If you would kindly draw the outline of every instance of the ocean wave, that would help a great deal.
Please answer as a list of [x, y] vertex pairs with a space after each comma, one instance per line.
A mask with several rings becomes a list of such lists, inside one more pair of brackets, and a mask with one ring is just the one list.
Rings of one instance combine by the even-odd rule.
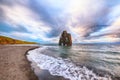
[[67, 79], [74, 80], [112, 80], [110, 76], [108, 75], [102, 76], [102, 77], [98, 75], [96, 75], [93, 71], [88, 69], [89, 68], [77, 66], [68, 59], [57, 58], [50, 56], [40, 53], [41, 50], [45, 49], [45, 47], [42, 48], [40, 48], [33, 50], [29, 51], [27, 57], [29, 61], [36, 63], [39, 68], [42, 69], [47, 70], [49, 71], [51, 75], [60, 76], [61, 76]]

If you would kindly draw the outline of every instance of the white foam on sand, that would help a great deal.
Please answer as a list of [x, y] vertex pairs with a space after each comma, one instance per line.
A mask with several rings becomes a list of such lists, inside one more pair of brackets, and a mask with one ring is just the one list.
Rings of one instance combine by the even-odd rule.
[[39, 52], [44, 49], [45, 51], [45, 47], [41, 48], [39, 48], [29, 51], [27, 57], [30, 62], [38, 64], [36, 65], [41, 69], [47, 70], [49, 71], [51, 75], [60, 76], [64, 77], [65, 78], [72, 80], [112, 80], [110, 76], [106, 75], [103, 77], [101, 77], [97, 75], [91, 70], [90, 70], [85, 67], [83, 67], [77, 66], [68, 59], [56, 58], [46, 55], [45, 55]]

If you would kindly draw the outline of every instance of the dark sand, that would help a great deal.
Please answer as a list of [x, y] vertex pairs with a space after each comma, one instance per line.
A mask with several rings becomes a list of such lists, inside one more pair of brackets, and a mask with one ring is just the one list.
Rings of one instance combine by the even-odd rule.
[[[0, 80], [38, 80], [37, 76], [36, 76], [31, 68], [30, 63], [27, 59], [26, 57], [27, 51], [37, 48], [39, 46], [21, 46], [11, 45], [13, 46], [7, 45], [0, 45]], [[39, 80], [67, 80], [69, 79], [65, 79], [62, 77], [58, 76], [54, 76], [50, 75], [50, 73], [49, 72], [45, 70], [40, 70], [38, 67], [37, 71], [41, 73], [38, 73]], [[112, 79], [114, 80], [120, 80], [120, 78], [118, 77], [114, 78]]]
[[33, 71], [31, 69], [30, 64], [27, 59], [26, 56], [26, 52], [30, 49], [37, 47], [35, 46], [12, 46], [4, 45], [0, 45], [0, 80], [38, 80], [38, 79], [35, 75]]
[[39, 78], [35, 75], [34, 70], [31, 69], [30, 62], [28, 61], [26, 56], [28, 51], [34, 49], [38, 47], [39, 46], [28, 46], [24, 45], [26, 46], [22, 45], [24, 46], [20, 45], [0, 45], [0, 80], [68, 80], [63, 78], [63, 77], [58, 76], [54, 76], [50, 75], [50, 73], [48, 71], [44, 70], [37, 69], [37, 71], [40, 71]]

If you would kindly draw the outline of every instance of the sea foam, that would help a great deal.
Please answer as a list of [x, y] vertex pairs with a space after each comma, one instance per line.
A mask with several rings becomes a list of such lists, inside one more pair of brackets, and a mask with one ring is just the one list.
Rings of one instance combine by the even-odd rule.
[[106, 75], [102, 77], [98, 75], [96, 75], [93, 71], [88, 69], [89, 68], [77, 66], [68, 59], [57, 58], [43, 54], [39, 51], [41, 51], [46, 49], [46, 47], [41, 47], [43, 48], [39, 48], [29, 51], [27, 57], [30, 62], [36, 63], [39, 68], [42, 69], [47, 70], [49, 71], [51, 75], [57, 76], [61, 76], [67, 79], [74, 80], [112, 80], [110, 76], [108, 75]]

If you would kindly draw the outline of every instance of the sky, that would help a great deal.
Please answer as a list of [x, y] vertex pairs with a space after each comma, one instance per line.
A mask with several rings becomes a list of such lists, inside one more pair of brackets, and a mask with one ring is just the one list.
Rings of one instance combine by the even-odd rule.
[[57, 43], [61, 34], [63, 30], [65, 30], [70, 33], [71, 33], [72, 37], [73, 43], [113, 43], [120, 42], [120, 0], [0, 0], [0, 35], [22, 40], [38, 42], [39, 43]]

